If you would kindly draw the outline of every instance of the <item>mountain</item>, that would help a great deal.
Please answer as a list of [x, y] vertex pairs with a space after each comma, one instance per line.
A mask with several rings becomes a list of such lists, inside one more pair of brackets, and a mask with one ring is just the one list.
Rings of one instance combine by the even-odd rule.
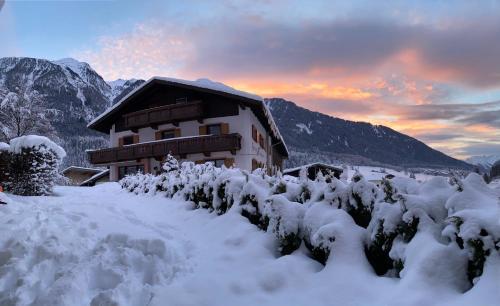
[[339, 162], [346, 162], [379, 165], [390, 165], [408, 168], [412, 167], [437, 168], [457, 168], [470, 169], [471, 165], [448, 156], [407, 135], [398, 132], [386, 126], [374, 125], [364, 122], [355, 122], [329, 116], [318, 112], [314, 112], [298, 106], [292, 102], [277, 98], [266, 99], [266, 103], [271, 111], [292, 155], [288, 165], [293, 166], [310, 161]]
[[127, 86], [135, 86], [135, 82], [124, 82], [120, 88], [120, 92], [113, 91], [113, 87], [108, 83], [86, 63], [69, 58], [55, 61], [31, 58], [19, 58], [9, 57], [0, 59], [0, 102], [10, 92], [16, 92], [18, 88], [25, 88], [29, 90], [35, 90], [43, 96], [44, 107], [55, 113], [55, 119], [52, 123], [60, 138], [60, 143], [68, 152], [65, 164], [88, 165], [84, 151], [90, 148], [107, 146], [108, 139], [99, 133], [89, 130], [86, 126], [90, 120], [112, 105], [115, 98], [127, 90], [132, 90]]
[[[36, 91], [43, 96], [44, 107], [56, 114], [53, 124], [59, 136], [59, 143], [66, 149], [68, 156], [65, 160], [65, 165], [75, 165], [88, 166], [85, 154], [86, 149], [104, 147], [108, 145], [108, 136], [89, 130], [86, 126], [88, 122], [142, 84], [144, 80], [119, 80], [107, 82], [88, 64], [69, 58], [53, 61], [31, 58], [9, 58], [0, 58], [0, 101], [10, 92], [22, 87]], [[358, 164], [381, 165], [394, 165], [404, 167], [436, 167], [471, 168], [469, 164], [452, 158], [427, 146], [422, 142], [383, 126], [374, 126], [368, 123], [348, 121], [307, 110], [282, 99], [275, 98], [266, 100], [291, 152], [291, 156], [286, 165], [291, 166], [317, 161], [336, 162], [349, 162]]]
[[465, 160], [469, 163], [479, 167], [483, 172], [489, 172], [492, 166], [495, 162], [500, 160], [500, 154], [495, 154], [497, 155], [489, 155], [473, 156]]

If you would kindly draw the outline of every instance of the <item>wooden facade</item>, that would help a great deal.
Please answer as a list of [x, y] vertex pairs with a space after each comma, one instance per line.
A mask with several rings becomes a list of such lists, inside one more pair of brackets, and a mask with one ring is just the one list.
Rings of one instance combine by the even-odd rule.
[[190, 154], [202, 153], [209, 157], [211, 152], [229, 151], [235, 154], [241, 147], [241, 136], [238, 134], [226, 134], [228, 135], [206, 136], [168, 139], [146, 143], [140, 143], [121, 147], [104, 149], [92, 151], [88, 151], [88, 155], [89, 159], [92, 164], [103, 164], [119, 162], [131, 160], [137, 160], [145, 158], [155, 158], [160, 159], [168, 154], [179, 156]]
[[156, 129], [159, 124], [172, 123], [197, 119], [201, 119], [203, 116], [203, 105], [202, 101], [195, 101], [195, 102], [175, 104], [161, 106], [124, 114], [116, 123], [115, 131], [123, 131], [128, 130], [137, 131], [137, 129], [150, 126]]

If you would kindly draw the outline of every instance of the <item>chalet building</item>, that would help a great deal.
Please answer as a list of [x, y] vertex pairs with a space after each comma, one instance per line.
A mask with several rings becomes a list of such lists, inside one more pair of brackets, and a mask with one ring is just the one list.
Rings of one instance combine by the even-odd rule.
[[71, 166], [64, 169], [61, 173], [62, 175], [67, 178], [69, 184], [77, 186], [89, 179], [95, 175], [102, 172], [104, 170], [100, 169], [90, 168], [83, 167]]
[[311, 180], [315, 180], [320, 172], [321, 172], [323, 176], [332, 175], [338, 179], [339, 179], [341, 174], [342, 174], [343, 170], [342, 168], [329, 165], [322, 163], [317, 162], [311, 164], [305, 165], [298, 167], [289, 169], [285, 169], [283, 172], [284, 175], [288, 175], [296, 177], [300, 177], [300, 173], [304, 168], [307, 172], [307, 177]]
[[288, 157], [288, 150], [269, 111], [261, 98], [208, 80], [189, 81], [167, 78], [154, 77], [133, 91], [112, 107], [89, 123], [88, 127], [110, 135], [110, 148], [88, 151], [88, 158], [93, 165], [110, 166], [110, 181], [116, 181], [128, 174], [140, 171], [147, 173], [156, 173], [160, 171], [162, 161], [169, 152], [181, 161], [192, 161], [196, 163], [212, 162], [217, 166], [234, 166], [242, 169], [251, 170], [266, 166], [270, 173], [282, 168], [283, 161]]

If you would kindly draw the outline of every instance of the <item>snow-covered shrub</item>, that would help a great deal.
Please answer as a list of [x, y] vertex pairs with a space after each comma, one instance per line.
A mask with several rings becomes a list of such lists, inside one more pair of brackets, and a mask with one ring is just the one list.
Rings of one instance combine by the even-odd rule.
[[11, 139], [9, 148], [10, 156], [7, 167], [9, 175], [6, 185], [7, 189], [14, 194], [30, 196], [43, 195], [47, 195], [51, 193], [54, 185], [59, 176], [58, 168], [66, 153], [62, 148], [45, 137], [40, 136], [31, 135]]
[[357, 225], [366, 228], [370, 222], [371, 218], [371, 214], [374, 205], [378, 198], [379, 190], [376, 185], [365, 180], [363, 176], [358, 172], [353, 177], [351, 182], [348, 187], [348, 199], [346, 203], [343, 203], [343, 209], [350, 214]]
[[326, 264], [332, 253], [338, 235], [343, 235], [343, 231], [347, 231], [352, 230], [353, 227], [357, 227], [352, 218], [344, 210], [335, 208], [322, 202], [318, 202], [311, 205], [305, 212], [303, 224], [303, 240], [305, 245], [311, 253], [312, 258], [323, 264]]
[[450, 215], [446, 227], [443, 231], [443, 235], [466, 251], [468, 256], [467, 275], [469, 280], [472, 284], [482, 275], [485, 263], [490, 255], [494, 252], [499, 252], [500, 248], [500, 204], [497, 195], [487, 186], [482, 177], [472, 172], [465, 180], [456, 183], [455, 185], [460, 187], [454, 195], [450, 197], [446, 203], [446, 207]]
[[301, 234], [302, 230], [302, 223], [305, 209], [303, 204], [295, 202], [290, 202], [287, 198], [282, 195], [271, 195], [266, 201], [264, 211], [263, 213], [265, 221], [268, 225], [268, 231], [272, 231], [275, 235], [279, 243], [279, 250], [282, 255], [287, 255], [299, 248], [302, 240]]
[[436, 177], [421, 183], [414, 179], [399, 177], [384, 180], [380, 187], [368, 182], [358, 172], [349, 183], [333, 178], [325, 178], [320, 175], [313, 181], [307, 179], [302, 172], [301, 177], [279, 176], [271, 177], [261, 170], [250, 172], [235, 169], [217, 168], [210, 164], [197, 165], [189, 161], [177, 166], [175, 160], [167, 159], [172, 167], [157, 176], [139, 174], [122, 179], [122, 187], [134, 193], [160, 193], [166, 196], [194, 202], [196, 207], [210, 210], [219, 215], [229, 212], [239, 213], [261, 229], [274, 234], [279, 246], [279, 252], [284, 255], [291, 253], [300, 247], [302, 240], [314, 259], [326, 265], [329, 260], [333, 260], [337, 248], [348, 247], [348, 251], [338, 249], [339, 258], [349, 257], [350, 252], [358, 252], [354, 256], [364, 256], [372, 266], [376, 274], [392, 277], [401, 277], [403, 281], [423, 273], [428, 277], [438, 280], [428, 262], [438, 262], [447, 267], [454, 267], [449, 271], [440, 270], [458, 290], [467, 290], [467, 276], [473, 284], [481, 274], [492, 254], [499, 255], [500, 241], [500, 209], [498, 195], [490, 189], [478, 175], [472, 175], [463, 180], [458, 176], [449, 181], [443, 177]]
[[179, 169], [179, 164], [177, 160], [170, 154], [169, 153], [166, 157], [166, 159], [162, 166], [162, 169], [166, 172], [178, 171]]
[[241, 192], [239, 201], [241, 209], [241, 214], [245, 217], [253, 224], [266, 231], [268, 225], [262, 214], [264, 210], [264, 206], [266, 198], [269, 194], [269, 189], [266, 182], [259, 176], [251, 175], [246, 175], [246, 182]]
[[344, 182], [333, 177], [327, 185], [322, 188], [324, 191], [324, 200], [332, 206], [339, 209], [343, 207], [348, 200], [347, 186]]
[[221, 215], [227, 212], [232, 207], [235, 202], [239, 197], [244, 186], [246, 182], [246, 178], [243, 174], [239, 169], [227, 169], [223, 167], [221, 172], [216, 179], [214, 183], [214, 188], [213, 207], [217, 214]]

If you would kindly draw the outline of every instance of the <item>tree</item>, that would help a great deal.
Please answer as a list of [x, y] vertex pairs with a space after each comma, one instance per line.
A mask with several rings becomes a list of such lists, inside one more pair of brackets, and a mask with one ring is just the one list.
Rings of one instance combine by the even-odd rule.
[[54, 138], [56, 132], [49, 121], [51, 112], [43, 106], [43, 97], [35, 90], [28, 90], [28, 88], [22, 88], [16, 87], [15, 92], [9, 92], [0, 102], [0, 141], [7, 142], [14, 138], [31, 134], [38, 134]]

